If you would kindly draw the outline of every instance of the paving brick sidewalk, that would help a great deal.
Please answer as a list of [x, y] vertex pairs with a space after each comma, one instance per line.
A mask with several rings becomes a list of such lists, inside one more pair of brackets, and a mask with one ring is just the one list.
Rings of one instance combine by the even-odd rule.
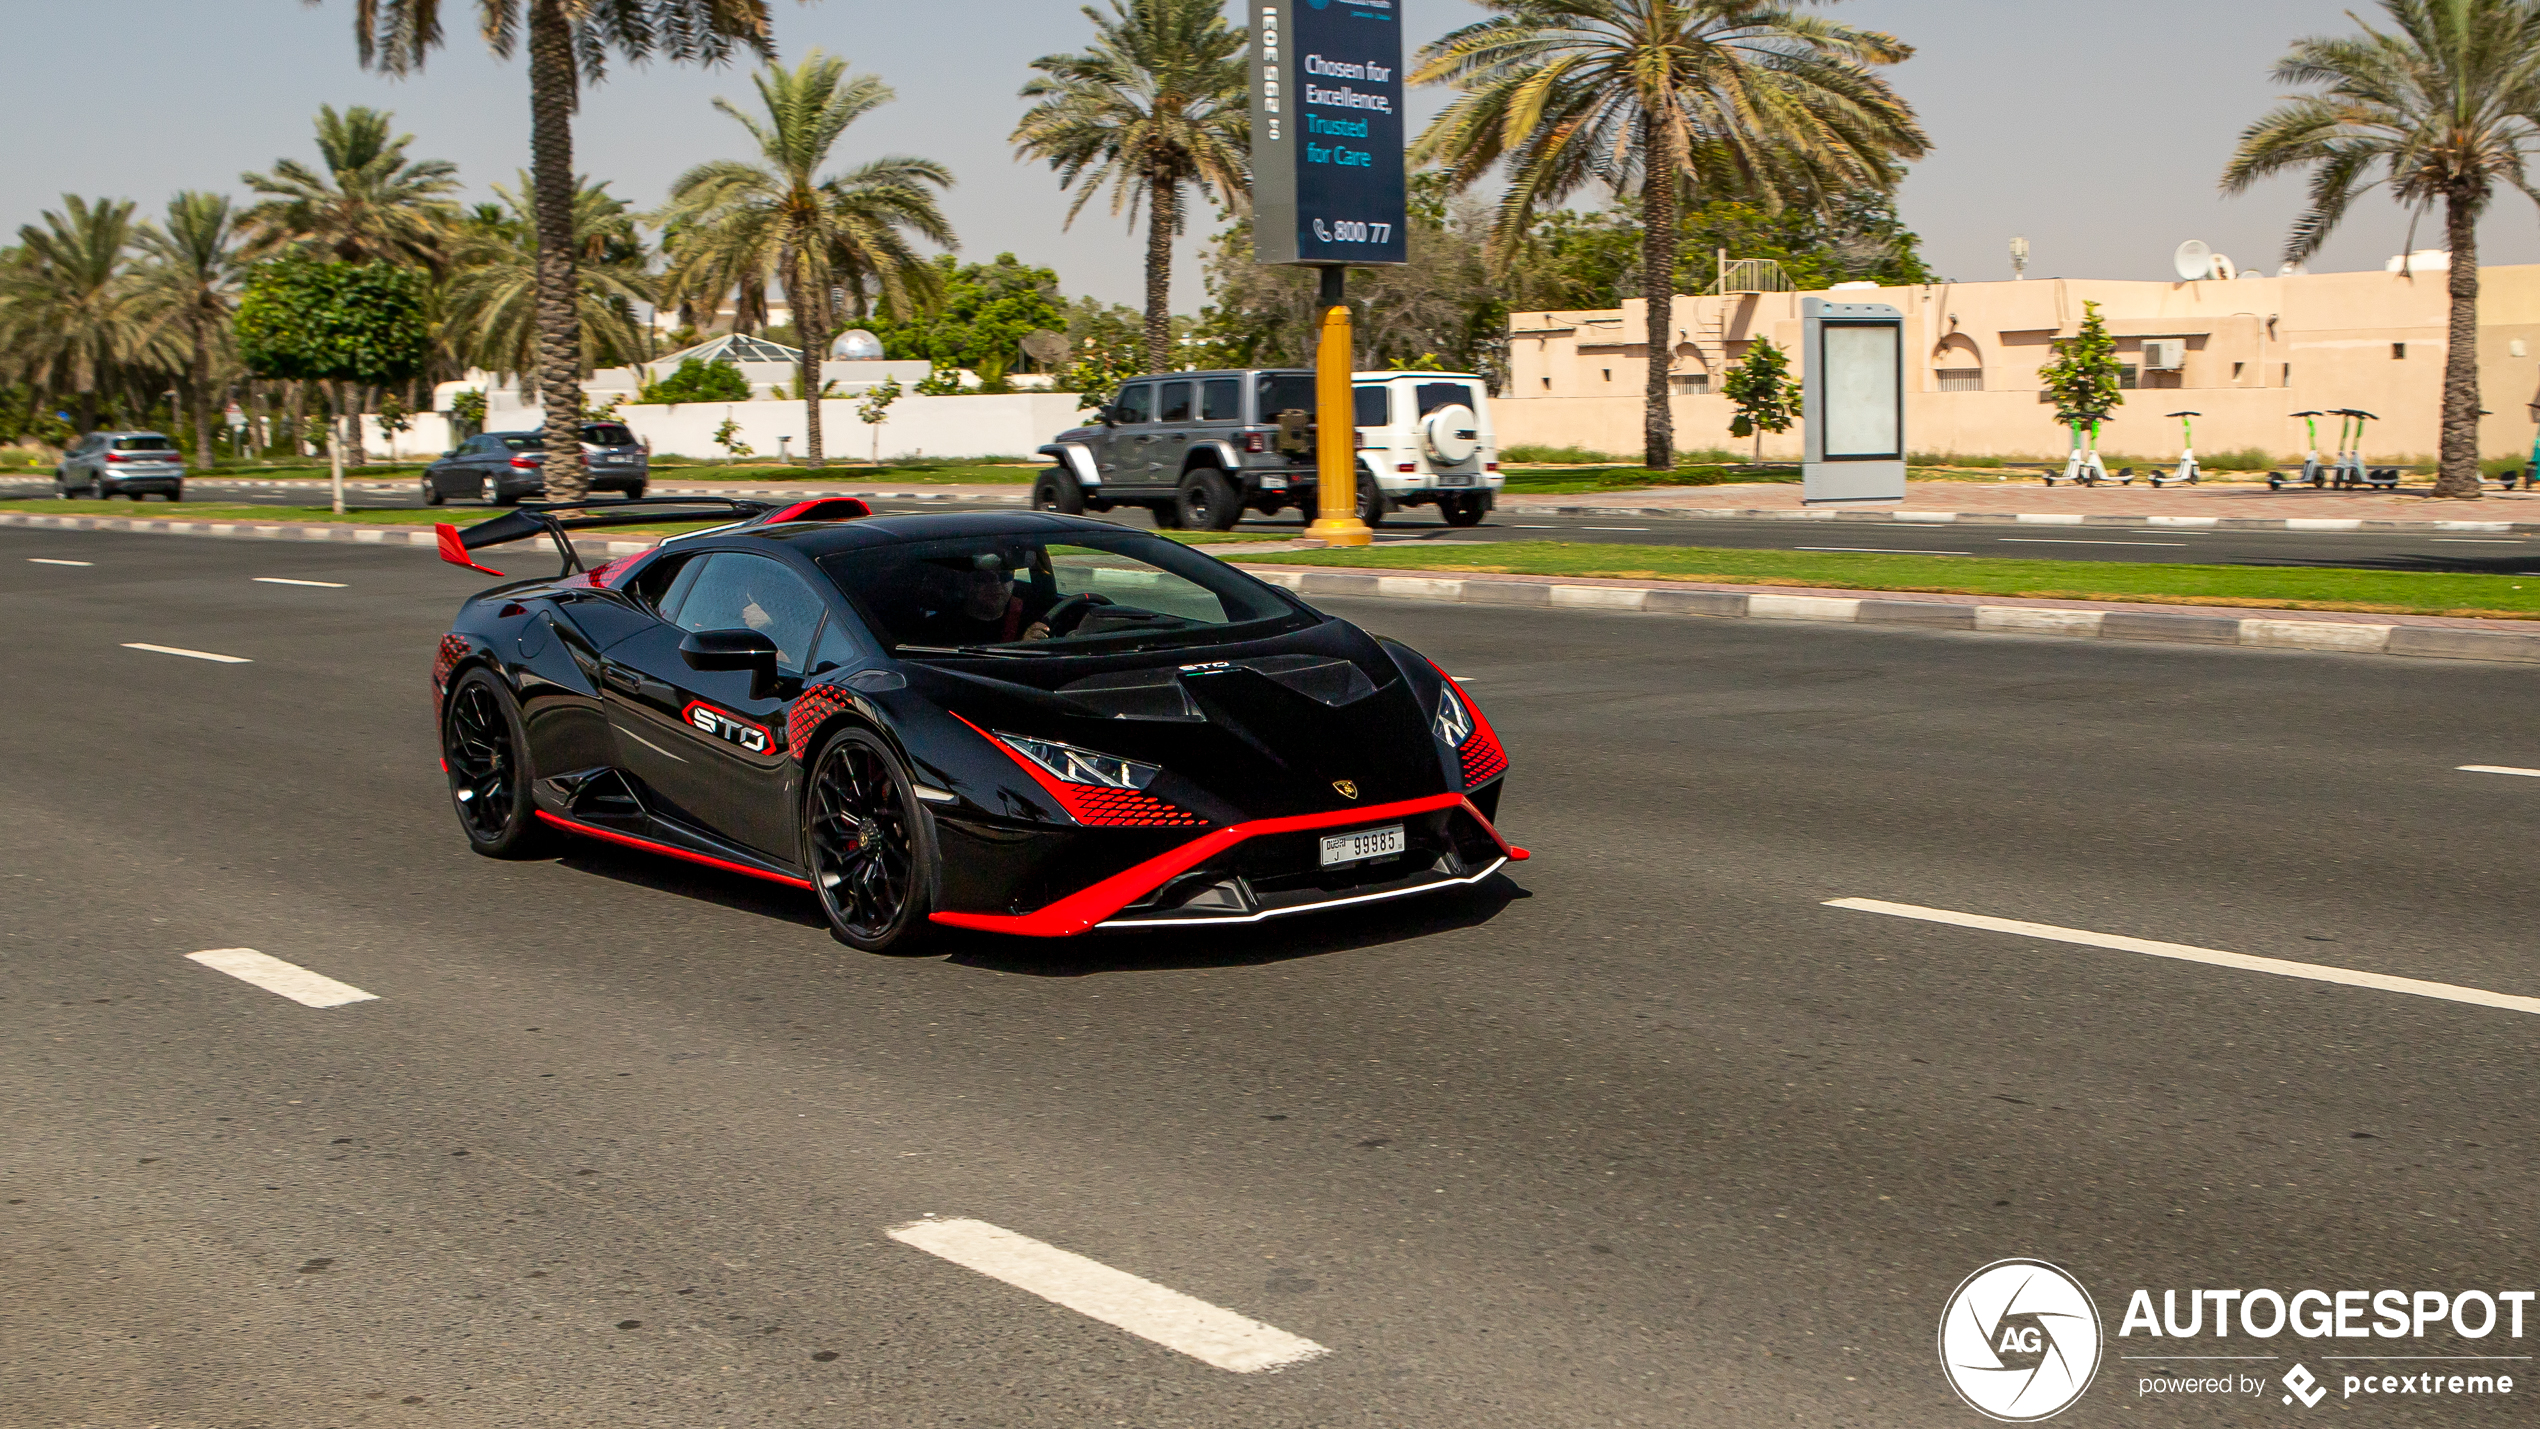
[[2434, 500], [2421, 494], [2300, 489], [2272, 491], [2256, 483], [2152, 489], [2142, 484], [2116, 488], [2046, 487], [2034, 479], [2003, 481], [1909, 482], [1905, 501], [1897, 508], [1832, 510], [1803, 508], [1800, 484], [1765, 483], [1568, 494], [1503, 494], [1499, 504], [1504, 511], [1633, 510], [1681, 516], [1901, 520], [1945, 518], [2008, 522], [2024, 517], [2054, 518], [2059, 524], [2248, 524], [2278, 527], [2289, 521], [2336, 521], [2343, 528], [2488, 529], [2499, 524], [2540, 529], [2540, 492], [2492, 492], [2475, 501]]

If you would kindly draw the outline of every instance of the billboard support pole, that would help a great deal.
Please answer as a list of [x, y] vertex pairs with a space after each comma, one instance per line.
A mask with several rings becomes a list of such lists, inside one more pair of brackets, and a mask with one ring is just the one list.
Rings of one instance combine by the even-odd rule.
[[1316, 381], [1318, 494], [1317, 517], [1308, 528], [1307, 535], [1329, 546], [1366, 546], [1373, 542], [1372, 530], [1357, 516], [1356, 450], [1357, 442], [1352, 381], [1354, 367], [1350, 311], [1345, 302], [1345, 267], [1321, 266], [1318, 305], [1322, 311], [1315, 362]]

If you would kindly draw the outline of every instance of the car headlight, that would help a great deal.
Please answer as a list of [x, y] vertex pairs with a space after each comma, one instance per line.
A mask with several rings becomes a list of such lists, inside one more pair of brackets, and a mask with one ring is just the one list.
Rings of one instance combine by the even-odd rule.
[[997, 738], [1063, 782], [1142, 791], [1160, 772], [1160, 767], [1048, 740], [1036, 739], [999, 731]]
[[1460, 748], [1473, 731], [1472, 721], [1462, 701], [1452, 689], [1442, 690], [1434, 726], [1437, 736], [1451, 749]]

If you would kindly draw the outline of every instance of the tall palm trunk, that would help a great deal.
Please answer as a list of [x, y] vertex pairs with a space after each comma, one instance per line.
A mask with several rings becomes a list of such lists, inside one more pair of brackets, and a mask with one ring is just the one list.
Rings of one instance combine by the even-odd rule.
[[1654, 106], [1645, 106], [1643, 152], [1645, 159], [1643, 202], [1643, 294], [1646, 302], [1645, 465], [1648, 470], [1672, 471], [1675, 461], [1668, 379], [1673, 353], [1672, 301], [1674, 294], [1673, 272], [1678, 248], [1677, 197], [1681, 158], [1675, 151], [1676, 130], [1654, 113]]
[[2448, 277], [2450, 310], [2436, 496], [2475, 499], [2480, 497], [2478, 437], [2480, 402], [2477, 363], [2477, 314], [2479, 283], [2476, 248], [2475, 211], [2468, 195], [2454, 195], [2446, 205], [2450, 255]]
[[1155, 373], [1170, 371], [1169, 288], [1173, 236], [1178, 226], [1179, 202], [1178, 182], [1150, 185], [1150, 220], [1146, 264], [1146, 304], [1144, 334], [1149, 370]]
[[805, 405], [807, 465], [817, 468], [825, 464], [821, 403], [821, 368], [829, 324], [825, 292], [805, 291], [819, 286], [805, 277], [798, 266], [788, 286], [789, 303], [794, 313], [798, 337], [802, 343], [798, 366], [798, 392]]
[[581, 351], [576, 294], [572, 215], [574, 188], [571, 117], [576, 107], [577, 77], [571, 30], [562, 0], [531, 0], [527, 19], [531, 85], [534, 210], [537, 234], [536, 289], [539, 383], [545, 413], [543, 478], [547, 500], [580, 501], [588, 494], [588, 477], [581, 446], [582, 400], [579, 383]]
[[207, 471], [216, 465], [216, 456], [211, 437], [209, 336], [199, 315], [195, 319], [189, 376], [190, 396], [194, 419], [195, 455], [197, 466]]

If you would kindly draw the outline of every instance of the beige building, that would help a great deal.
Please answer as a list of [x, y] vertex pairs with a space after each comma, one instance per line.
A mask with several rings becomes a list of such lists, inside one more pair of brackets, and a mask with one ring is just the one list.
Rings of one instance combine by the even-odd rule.
[[[2051, 342], [2077, 333], [2085, 301], [2098, 302], [2129, 374], [2124, 404], [2100, 433], [2101, 450], [2136, 458], [2172, 459], [2180, 443], [2176, 410], [2195, 410], [2199, 452], [2255, 448], [2297, 462], [2306, 442], [2299, 410], [2355, 407], [2378, 414], [2366, 437], [2365, 460], [2395, 462], [2435, 452], [2447, 338], [2448, 272], [2415, 270], [2162, 282], [2049, 279], [1894, 287], [1848, 286], [1825, 295], [1840, 301], [1891, 303], [1905, 314], [1908, 447], [1917, 454], [2059, 457], [2069, 442], [2043, 398], [2037, 369], [2052, 358]], [[1632, 299], [1618, 311], [1520, 312], [1510, 318], [1510, 384], [1493, 411], [1502, 445], [1541, 444], [1637, 453], [1643, 425], [1646, 303]], [[1791, 375], [1798, 375], [1799, 292], [1735, 292], [1675, 297], [1670, 385], [1679, 448], [1746, 447], [1727, 431], [1734, 410], [1720, 391], [1725, 374], [1761, 336], [1792, 354]], [[2528, 455], [2540, 413], [2540, 264], [2482, 268], [2478, 342], [2483, 404], [2480, 451], [2491, 456]], [[1800, 431], [1765, 437], [1766, 456], [1798, 457]], [[2323, 456], [2335, 440], [2334, 418], [2322, 422]]]

